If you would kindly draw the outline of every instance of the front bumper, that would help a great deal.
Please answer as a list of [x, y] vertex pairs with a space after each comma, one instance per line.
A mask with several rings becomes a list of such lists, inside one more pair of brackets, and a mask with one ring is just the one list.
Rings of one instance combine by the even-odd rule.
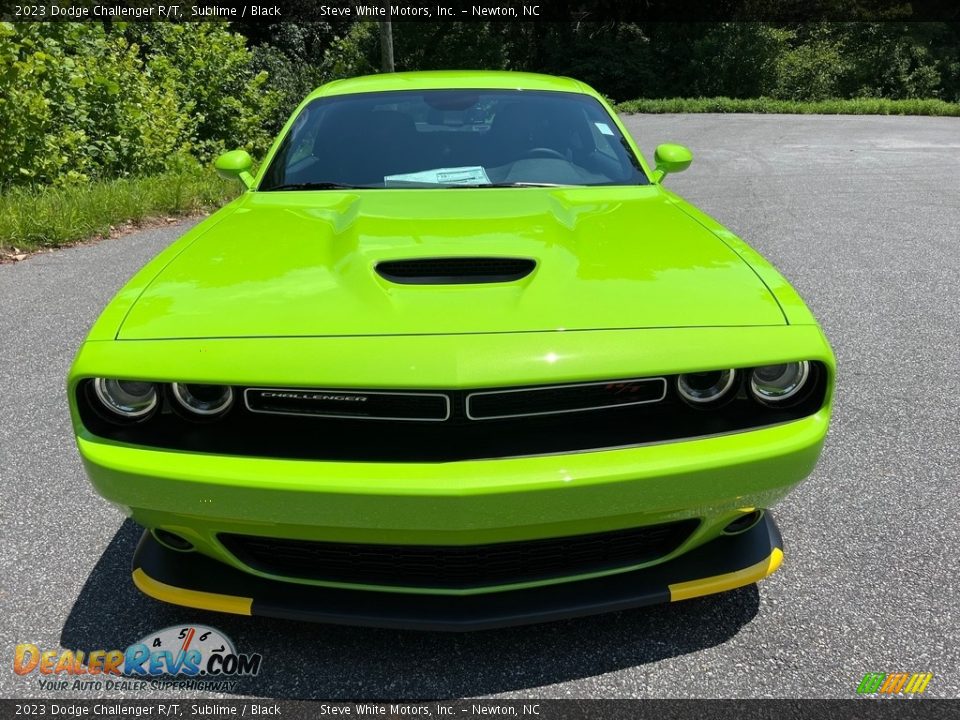
[[[463, 546], [574, 536], [694, 519], [700, 525], [682, 545], [656, 562], [668, 562], [718, 537], [725, 526], [748, 508], [771, 508], [812, 471], [820, 452], [829, 418], [827, 409], [805, 419], [749, 432], [624, 449], [566, 455], [431, 464], [330, 463], [178, 453], [113, 445], [82, 437], [77, 441], [88, 472], [99, 493], [127, 510], [142, 526], [171, 531], [190, 541], [199, 552], [245, 572], [243, 576], [338, 588], [443, 595], [466, 595], [518, 589], [515, 585], [461, 589], [414, 589], [386, 585], [357, 585], [266, 574], [247, 566], [225, 548], [218, 537], [225, 533], [328, 542], [410, 545]], [[577, 576], [535, 581], [529, 584], [554, 585], [581, 579]], [[609, 575], [640, 569], [633, 566], [597, 573]]]
[[673, 560], [643, 569], [559, 585], [457, 597], [364, 591], [294, 584], [257, 578], [196, 553], [183, 554], [165, 548], [145, 532], [133, 559], [133, 581], [142, 592], [161, 601], [205, 610], [315, 622], [438, 631], [470, 631], [551, 621], [674, 601], [721, 592], [753, 583], [775, 572], [783, 559], [782, 538], [769, 511], [754, 527], [736, 536], [722, 535]]
[[[561, 597], [588, 581], [608, 589], [613, 599], [632, 593], [629, 578], [668, 567], [705, 547], [725, 547], [722, 529], [749, 508], [771, 508], [814, 470], [829, 425], [833, 359], [823, 335], [815, 325], [747, 328], [692, 328], [574, 333], [368, 338], [227, 339], [204, 341], [93, 341], [85, 343], [71, 372], [69, 390], [72, 399], [80, 380], [91, 377], [128, 377], [132, 367], [148, 379], [285, 387], [484, 388], [587, 381], [602, 377], [643, 377], [700, 370], [705, 356], [717, 367], [743, 367], [801, 357], [825, 363], [831, 373], [826, 405], [807, 418], [747, 431], [605, 450], [451, 462], [358, 462], [292, 459], [167, 450], [128, 445], [93, 435], [82, 423], [74, 401], [71, 406], [80, 454], [95, 489], [147, 528], [171, 531], [192, 543], [198, 553], [175, 556], [184, 567], [205, 566], [255, 588], [265, 583], [291, 594], [344, 598], [357, 607], [381, 606], [384, 597], [408, 596], [403, 602], [439, 611], [449, 603], [478, 604], [469, 596], [521, 598], [517, 593], [547, 587]], [[247, 566], [227, 550], [219, 538], [224, 533], [322, 542], [441, 546], [469, 546], [603, 533], [696, 518], [698, 528], [674, 551], [647, 564], [508, 585], [467, 588], [414, 588], [380, 584], [362, 585], [268, 574]], [[703, 575], [688, 571], [667, 579], [680, 583]], [[764, 558], [753, 558], [730, 571], [750, 567]], [[376, 442], [376, 425], [371, 425], [371, 442]], [[644, 597], [666, 597], [645, 591]]]

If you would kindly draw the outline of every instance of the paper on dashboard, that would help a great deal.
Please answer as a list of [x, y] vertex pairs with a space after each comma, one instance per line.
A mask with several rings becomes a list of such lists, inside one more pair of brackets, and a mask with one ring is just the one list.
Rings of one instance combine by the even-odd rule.
[[448, 185], [462, 185], [490, 184], [490, 180], [482, 166], [467, 166], [469, 167], [440, 168], [411, 173], [389, 175], [384, 177], [384, 186], [400, 186], [413, 183]]

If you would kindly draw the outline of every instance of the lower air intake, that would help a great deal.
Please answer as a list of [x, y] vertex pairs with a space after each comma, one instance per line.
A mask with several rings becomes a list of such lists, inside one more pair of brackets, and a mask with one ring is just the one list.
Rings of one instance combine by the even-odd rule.
[[221, 533], [218, 538], [241, 562], [256, 570], [278, 576], [370, 585], [451, 589], [490, 586], [572, 576], [646, 563], [664, 556], [678, 548], [696, 528], [698, 521], [693, 519], [610, 532], [546, 539], [468, 546], [439, 546], [333, 543]]

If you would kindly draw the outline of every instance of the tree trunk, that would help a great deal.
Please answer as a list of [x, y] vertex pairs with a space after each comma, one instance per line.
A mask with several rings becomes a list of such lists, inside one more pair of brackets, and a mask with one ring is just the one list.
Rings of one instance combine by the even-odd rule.
[[394, 61], [393, 38], [390, 5], [390, 0], [383, 0], [383, 5], [386, 10], [386, 15], [387, 19], [379, 22], [381, 49], [381, 68], [383, 72], [394, 72], [395, 68]]

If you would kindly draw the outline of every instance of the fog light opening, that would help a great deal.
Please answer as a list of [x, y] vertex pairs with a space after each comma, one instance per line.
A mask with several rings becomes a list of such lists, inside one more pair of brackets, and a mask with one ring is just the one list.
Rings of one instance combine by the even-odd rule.
[[724, 535], [739, 535], [751, 529], [763, 518], [764, 510], [760, 509], [756, 509], [741, 515], [728, 524], [722, 531]]
[[192, 543], [180, 535], [170, 531], [160, 528], [156, 528], [151, 531], [153, 536], [161, 545], [177, 552], [190, 552], [195, 549]]

